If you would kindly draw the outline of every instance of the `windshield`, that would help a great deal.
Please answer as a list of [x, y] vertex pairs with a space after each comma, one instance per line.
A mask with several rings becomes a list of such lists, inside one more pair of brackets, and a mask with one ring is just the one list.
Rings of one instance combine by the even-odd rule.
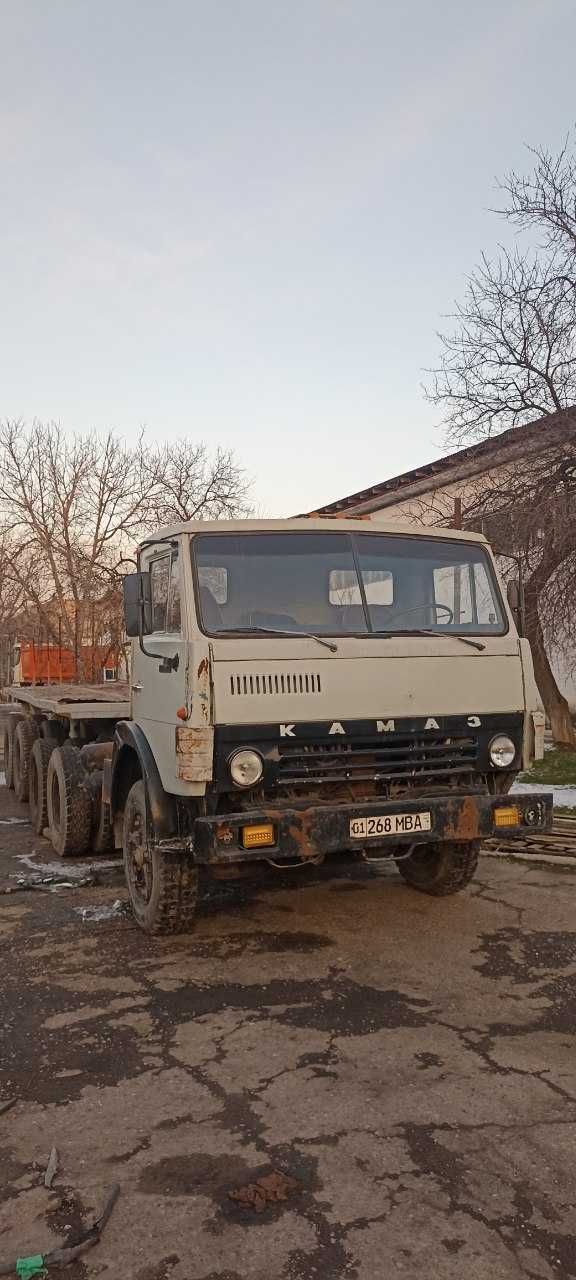
[[435, 632], [477, 635], [503, 634], [508, 627], [490, 560], [480, 544], [420, 537], [405, 537], [387, 534], [323, 532], [252, 533], [199, 535], [193, 542], [200, 624], [208, 634], [241, 633], [255, 629], [335, 636], [427, 630]]

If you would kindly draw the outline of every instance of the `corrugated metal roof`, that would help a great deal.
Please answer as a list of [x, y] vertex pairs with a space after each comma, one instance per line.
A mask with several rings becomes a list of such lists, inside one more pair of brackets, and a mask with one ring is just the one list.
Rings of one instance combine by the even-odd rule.
[[404, 473], [315, 509], [319, 514], [326, 515], [361, 506], [367, 502], [390, 497], [422, 480], [433, 479], [444, 473], [448, 484], [450, 477], [450, 472], [465, 465], [476, 464], [480, 472], [484, 461], [492, 463], [495, 455], [520, 445], [529, 448], [539, 436], [543, 436], [542, 443], [543, 449], [559, 443], [558, 437], [566, 430], [572, 435], [576, 430], [576, 409], [569, 409], [553, 414], [547, 415], [533, 422], [516, 427]]

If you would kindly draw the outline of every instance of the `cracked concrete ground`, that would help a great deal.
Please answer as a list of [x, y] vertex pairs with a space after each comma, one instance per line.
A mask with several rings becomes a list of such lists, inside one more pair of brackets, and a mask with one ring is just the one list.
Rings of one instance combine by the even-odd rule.
[[[100, 1245], [59, 1275], [70, 1280], [99, 1276], [138, 1280], [371, 1280], [387, 1277], [490, 1280], [576, 1276], [575, 1143], [576, 1133], [574, 872], [484, 858], [475, 885], [461, 897], [435, 902], [408, 889], [395, 874], [356, 866], [284, 881], [220, 888], [206, 899], [194, 936], [157, 942], [142, 935], [128, 917], [83, 923], [77, 909], [122, 898], [121, 882], [0, 897], [1, 991], [1, 1096], [18, 1102], [1, 1116], [0, 1262], [47, 1249], [90, 1220], [111, 1181], [121, 1183], [121, 1195]], [[4, 790], [0, 794], [0, 887], [14, 886], [13, 876], [52, 856], [46, 845], [6, 819], [22, 812]], [[274, 1169], [297, 1180], [299, 1191], [257, 1213], [228, 1195]], [[55, 1144], [61, 1164], [51, 1192], [43, 1186], [41, 1173]]]

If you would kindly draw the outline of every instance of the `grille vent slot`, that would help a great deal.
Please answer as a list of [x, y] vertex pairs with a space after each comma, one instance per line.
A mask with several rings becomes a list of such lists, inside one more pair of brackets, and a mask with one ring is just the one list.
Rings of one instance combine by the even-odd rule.
[[303, 781], [316, 783], [373, 779], [391, 782], [399, 780], [412, 783], [448, 780], [454, 776], [471, 774], [477, 768], [478, 742], [476, 736], [444, 735], [418, 735], [386, 734], [372, 740], [326, 741], [303, 743], [282, 742], [279, 747], [279, 781], [293, 785]]
[[321, 679], [319, 673], [302, 672], [285, 672], [281, 673], [256, 674], [230, 674], [230, 691], [232, 696], [275, 696], [317, 694], [321, 693]]

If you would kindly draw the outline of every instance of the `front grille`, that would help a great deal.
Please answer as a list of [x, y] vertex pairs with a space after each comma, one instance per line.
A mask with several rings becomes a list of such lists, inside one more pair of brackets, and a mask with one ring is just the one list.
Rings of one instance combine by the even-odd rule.
[[387, 782], [422, 783], [429, 779], [440, 782], [475, 771], [478, 753], [478, 742], [475, 736], [414, 734], [410, 735], [387, 735], [386, 741], [362, 740], [298, 744], [292, 742], [280, 743], [278, 783], [289, 785], [305, 782], [316, 783], [371, 780]]

